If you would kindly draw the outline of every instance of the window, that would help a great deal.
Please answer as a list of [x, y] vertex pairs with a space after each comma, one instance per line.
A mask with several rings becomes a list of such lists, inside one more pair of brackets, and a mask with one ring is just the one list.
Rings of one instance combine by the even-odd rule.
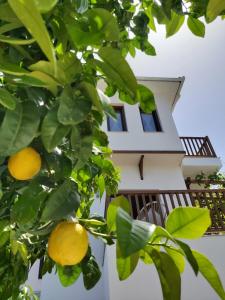
[[124, 110], [123, 106], [114, 106], [114, 108], [116, 115], [116, 119], [114, 119], [110, 117], [107, 118], [108, 131], [114, 131], [116, 132], [127, 131], [125, 116]]
[[161, 128], [158, 116], [156, 111], [154, 111], [151, 113], [147, 113], [143, 112], [140, 108], [140, 112], [143, 128], [143, 130], [146, 132], [157, 132], [162, 131]]

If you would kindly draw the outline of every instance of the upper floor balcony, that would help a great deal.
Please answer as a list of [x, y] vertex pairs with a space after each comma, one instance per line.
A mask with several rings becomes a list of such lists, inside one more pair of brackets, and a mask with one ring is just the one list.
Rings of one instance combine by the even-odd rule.
[[212, 145], [208, 136], [204, 136], [206, 137], [180, 137], [183, 147], [186, 153], [186, 156], [195, 157], [217, 157], [217, 156]]
[[185, 151], [185, 156], [182, 162], [182, 166], [184, 177], [190, 177], [194, 178], [198, 174], [202, 172], [208, 175], [218, 171], [222, 166], [220, 158], [218, 158], [215, 151], [208, 136], [203, 137], [180, 137], [181, 142]]

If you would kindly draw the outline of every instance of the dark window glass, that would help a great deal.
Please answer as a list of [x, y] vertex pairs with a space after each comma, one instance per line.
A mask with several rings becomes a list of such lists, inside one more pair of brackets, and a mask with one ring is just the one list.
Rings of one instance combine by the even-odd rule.
[[144, 132], [152, 132], [161, 131], [161, 128], [157, 114], [156, 110], [151, 113], [146, 113], [140, 110], [141, 118]]
[[108, 130], [109, 131], [115, 131], [119, 132], [120, 131], [125, 131], [127, 130], [126, 127], [125, 115], [123, 107], [114, 107], [114, 109], [116, 113], [116, 119], [114, 119], [110, 117], [107, 118]]

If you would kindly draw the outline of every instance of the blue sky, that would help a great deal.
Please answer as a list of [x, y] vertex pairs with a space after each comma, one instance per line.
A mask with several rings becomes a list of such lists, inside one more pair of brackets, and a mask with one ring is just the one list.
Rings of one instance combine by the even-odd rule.
[[209, 136], [216, 152], [221, 158], [225, 171], [225, 21], [221, 21], [219, 18], [214, 22], [206, 26], [206, 34], [205, 38], [199, 38], [194, 36], [185, 25], [181, 29], [176, 35], [166, 39], [164, 26], [158, 26], [157, 33], [151, 32], [149, 36], [150, 42], [155, 46], [157, 53], [156, 57], [147, 56], [141, 53], [137, 53], [135, 60], [131, 58], [128, 59], [132, 68], [137, 76], [168, 77], [174, 77], [185, 76], [185, 82], [181, 92], [181, 96], [174, 112], [174, 118], [180, 135], [193, 136]]

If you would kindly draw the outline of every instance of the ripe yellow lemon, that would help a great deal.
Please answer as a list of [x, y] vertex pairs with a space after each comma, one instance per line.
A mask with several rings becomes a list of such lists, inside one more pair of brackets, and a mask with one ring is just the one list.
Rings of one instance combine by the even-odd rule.
[[80, 224], [73, 222], [66, 221], [59, 223], [56, 227], [52, 232], [49, 238], [48, 245], [48, 253], [51, 259], [61, 265], [74, 265], [78, 263], [83, 259], [87, 252], [88, 248], [88, 237], [86, 229]]
[[34, 150], [34, 149], [30, 147], [26, 147], [10, 157], [8, 163], [8, 169], [12, 177], [13, 177], [18, 180], [26, 180], [30, 179], [36, 175], [40, 170], [41, 166], [41, 158], [38, 152]]

